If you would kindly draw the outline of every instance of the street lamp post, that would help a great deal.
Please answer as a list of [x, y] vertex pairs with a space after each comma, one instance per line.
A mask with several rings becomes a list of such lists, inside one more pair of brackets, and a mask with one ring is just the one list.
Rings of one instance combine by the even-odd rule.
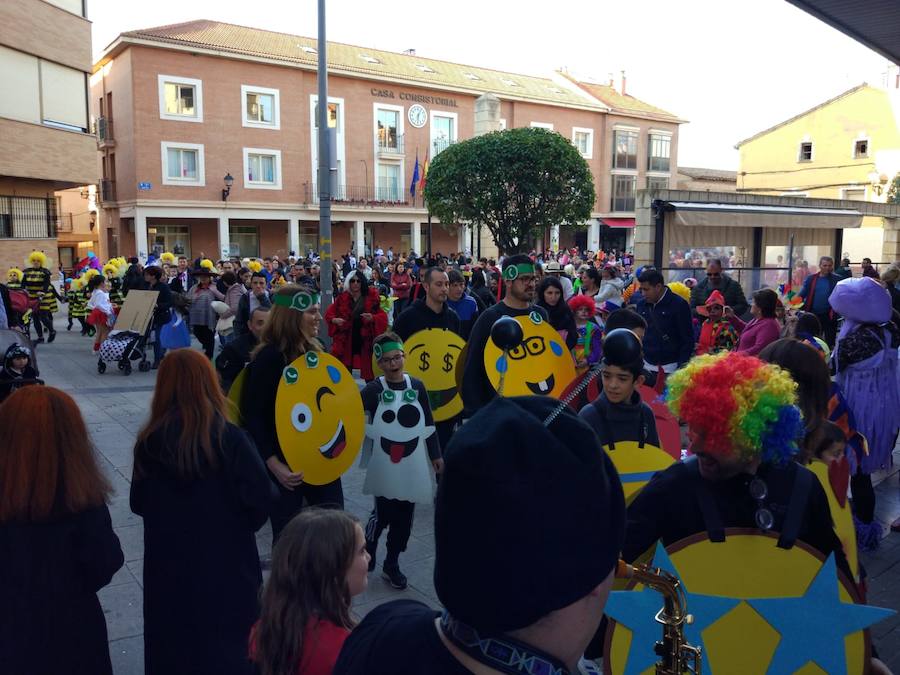
[[[332, 137], [329, 133], [327, 63], [326, 21], [325, 0], [318, 0], [318, 33], [317, 40], [318, 62], [318, 163], [320, 266], [321, 308], [323, 315], [333, 301], [332, 269], [333, 265], [332, 251], [331, 194], [332, 182], [330, 160], [332, 154], [330, 145]], [[327, 326], [322, 321], [320, 330], [323, 338], [327, 335]]]

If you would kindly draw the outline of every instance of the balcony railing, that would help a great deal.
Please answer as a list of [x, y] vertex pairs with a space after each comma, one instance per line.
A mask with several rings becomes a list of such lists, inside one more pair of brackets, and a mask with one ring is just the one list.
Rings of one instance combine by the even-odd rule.
[[53, 238], [57, 237], [58, 219], [57, 202], [55, 198], [44, 198], [9, 196], [0, 196], [0, 238], [9, 239], [26, 239]]
[[387, 155], [400, 155], [404, 154], [404, 134], [385, 134], [387, 135], [376, 134], [376, 146], [378, 154]]
[[109, 179], [102, 179], [100, 182], [100, 202], [116, 202], [116, 181]]
[[73, 230], [73, 213], [64, 213], [59, 215], [59, 218], [57, 231], [61, 233], [71, 233]]
[[436, 156], [441, 152], [457, 142], [456, 140], [448, 138], [437, 138], [432, 141], [432, 157]]
[[[413, 205], [411, 195], [401, 187], [381, 187], [337, 185], [331, 197], [331, 202], [350, 205], [375, 207], [380, 206], [404, 206]], [[319, 194], [316, 184], [304, 183], [304, 204], [319, 204]]]
[[105, 117], [100, 117], [96, 119], [95, 129], [98, 143], [98, 147], [112, 147], [115, 145], [115, 141], [113, 121]]

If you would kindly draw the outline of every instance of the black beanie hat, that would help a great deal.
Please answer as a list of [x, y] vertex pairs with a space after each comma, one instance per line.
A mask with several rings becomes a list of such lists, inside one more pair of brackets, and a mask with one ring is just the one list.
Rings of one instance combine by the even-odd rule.
[[560, 404], [549, 396], [496, 398], [457, 431], [445, 452], [445, 468], [438, 489], [435, 511], [436, 560], [434, 578], [437, 595], [450, 614], [488, 637], [529, 626], [548, 613], [567, 606], [585, 596], [608, 576], [619, 556], [624, 539], [625, 507], [620, 478], [589, 427], [566, 407], [547, 428], [543, 422]]

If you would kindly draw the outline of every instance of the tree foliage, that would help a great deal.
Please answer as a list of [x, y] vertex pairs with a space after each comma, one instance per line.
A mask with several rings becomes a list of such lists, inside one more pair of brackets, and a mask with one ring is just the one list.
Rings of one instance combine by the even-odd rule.
[[464, 222], [475, 227], [487, 226], [501, 253], [516, 253], [527, 247], [531, 237], [541, 235], [548, 226], [583, 227], [590, 215], [595, 199], [593, 179], [587, 163], [572, 143], [558, 133], [538, 128], [516, 128], [475, 137], [450, 146], [433, 159], [429, 168], [424, 194], [430, 212], [444, 223]]
[[893, 179], [888, 190], [887, 203], [900, 204], [900, 173], [897, 173]]

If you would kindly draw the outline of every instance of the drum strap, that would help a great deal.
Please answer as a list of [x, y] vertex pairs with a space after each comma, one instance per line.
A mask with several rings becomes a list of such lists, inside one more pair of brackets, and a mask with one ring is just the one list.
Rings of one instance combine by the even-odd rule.
[[797, 467], [791, 492], [791, 497], [787, 508], [787, 512], [777, 546], [784, 549], [791, 549], [798, 537], [813, 479], [813, 473], [801, 467]]
[[716, 505], [707, 481], [703, 477], [699, 475], [699, 464], [696, 457], [690, 457], [684, 462], [692, 464], [697, 474], [697, 488], [696, 493], [707, 534], [712, 542], [720, 543], [726, 540], [724, 528], [720, 512]]

